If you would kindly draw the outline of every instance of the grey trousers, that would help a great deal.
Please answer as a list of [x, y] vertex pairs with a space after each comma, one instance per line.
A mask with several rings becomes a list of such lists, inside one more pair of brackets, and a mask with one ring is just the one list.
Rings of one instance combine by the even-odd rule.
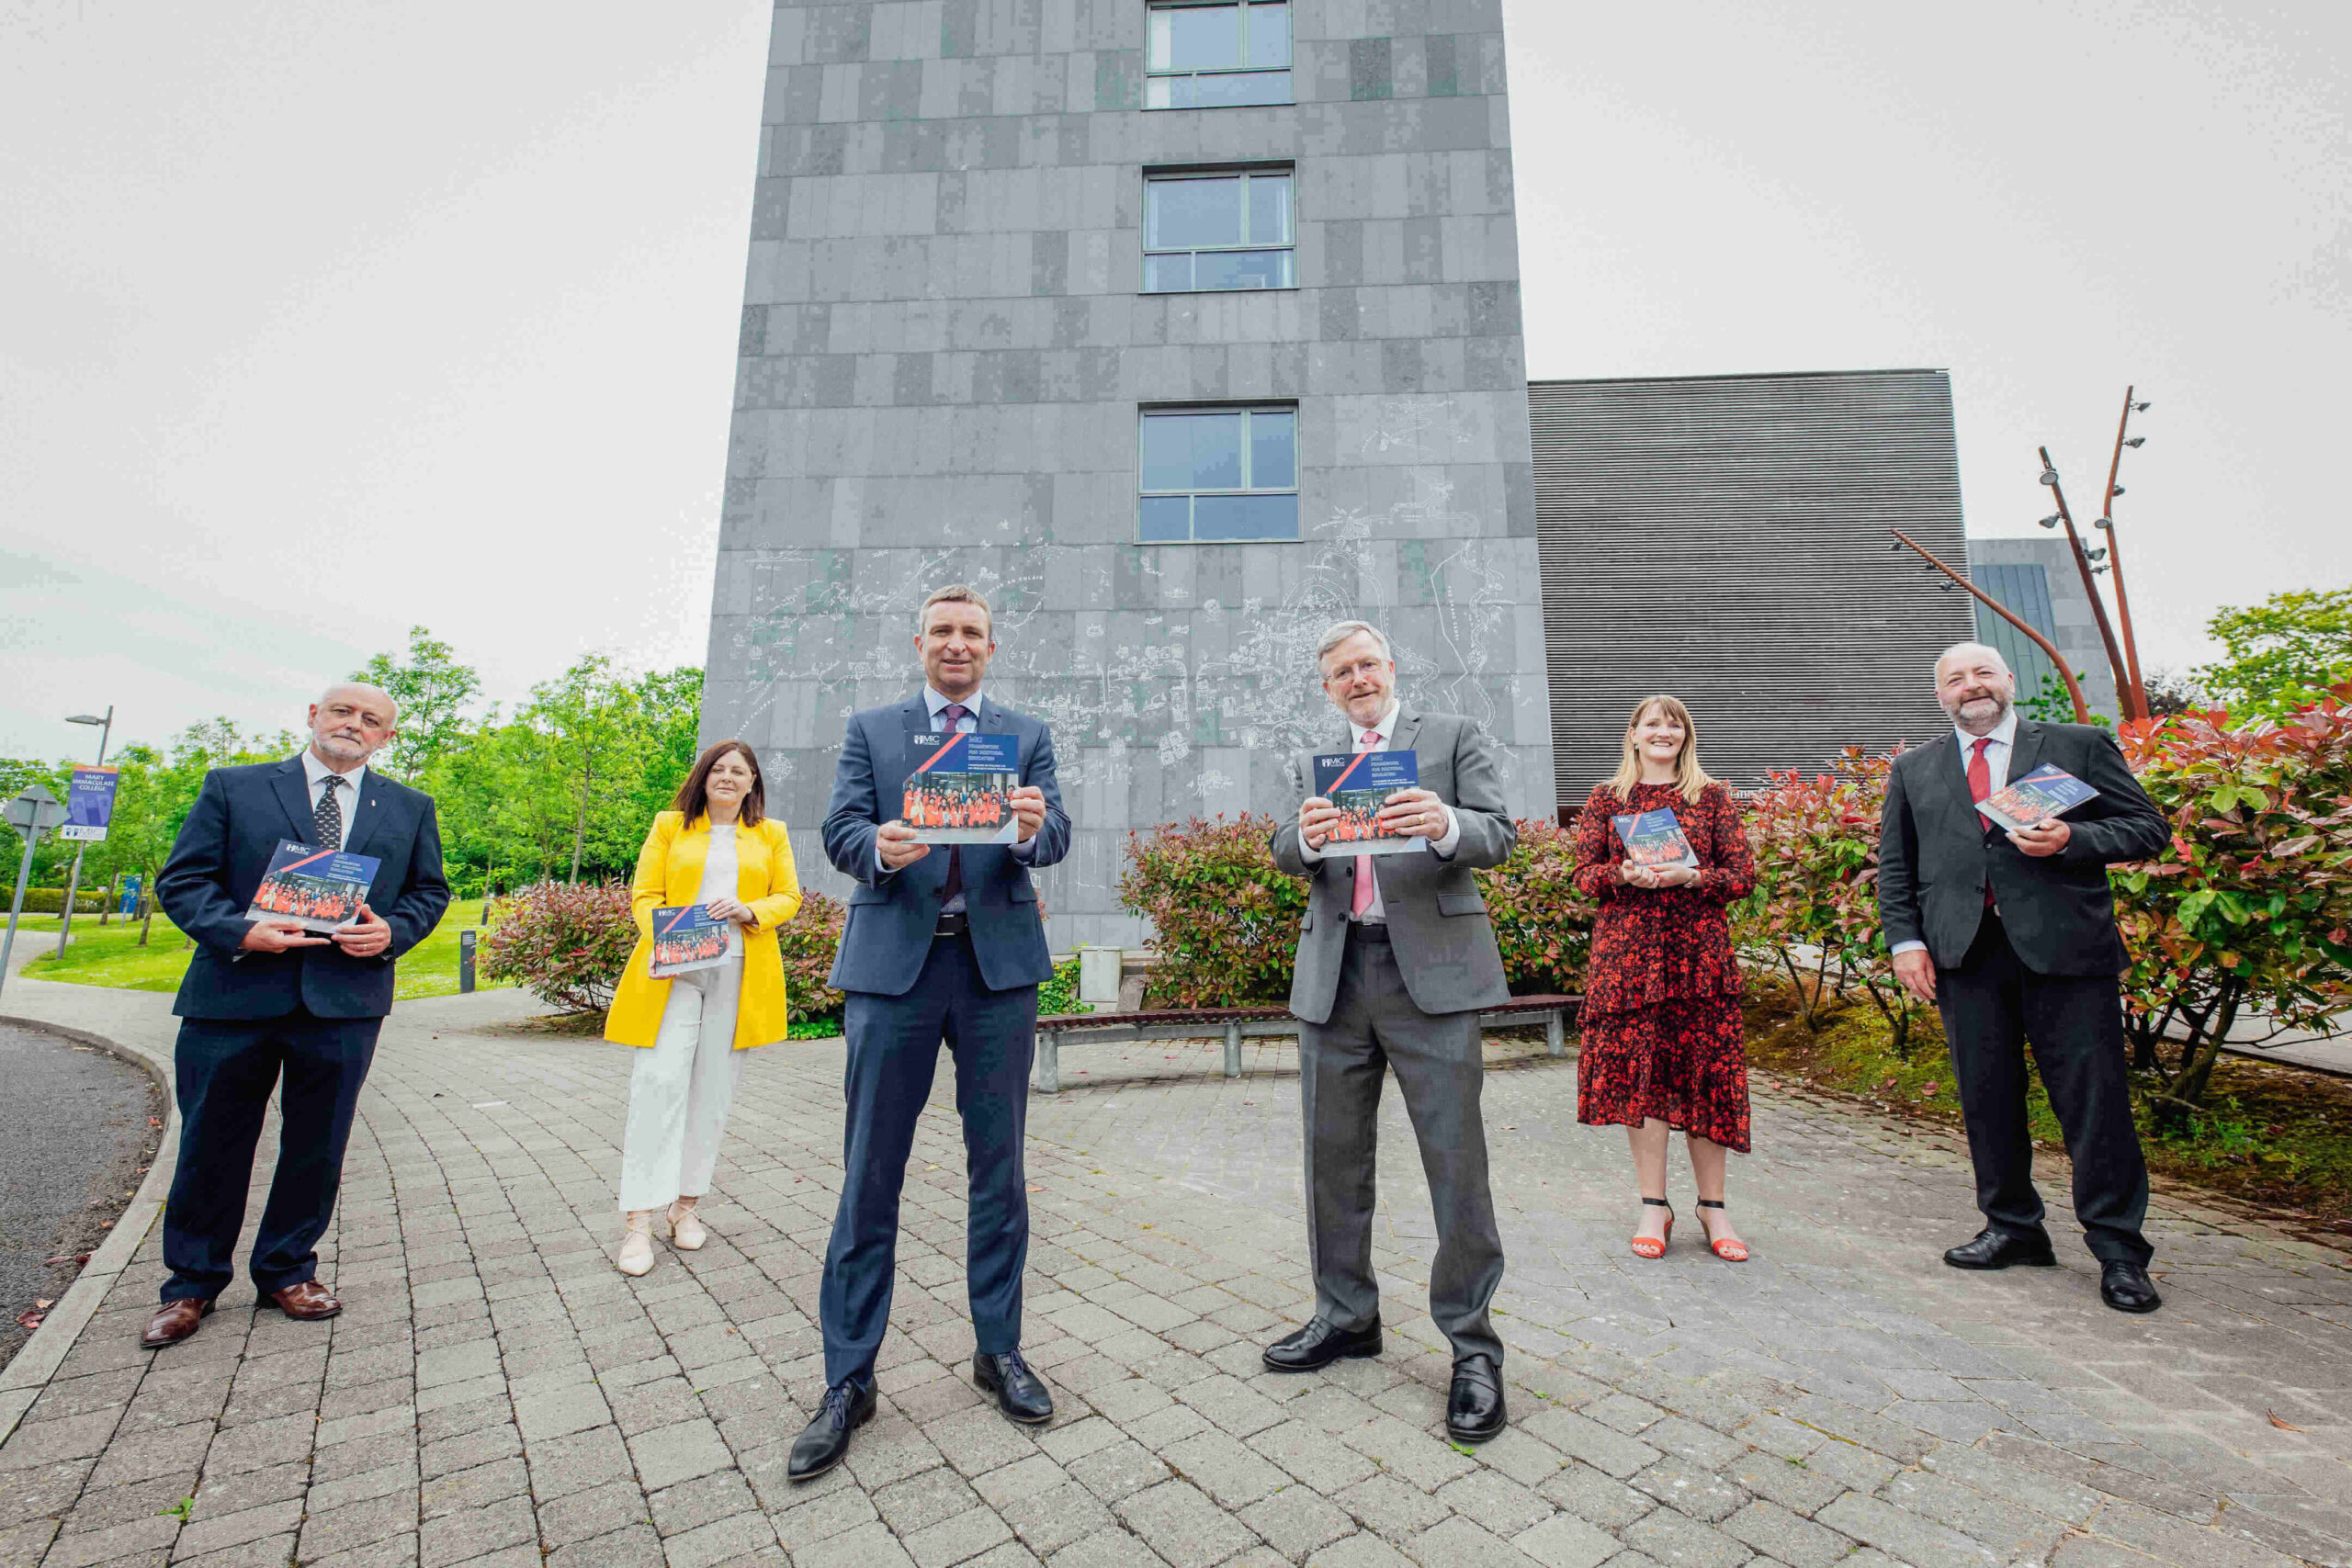
[[1330, 1021], [1301, 1024], [1301, 1069], [1306, 1178], [1317, 1314], [1343, 1330], [1369, 1326], [1379, 1315], [1379, 1293], [1372, 1261], [1377, 1120], [1385, 1071], [1393, 1067], [1416, 1135], [1431, 1199], [1439, 1246], [1430, 1280], [1430, 1317], [1450, 1340], [1456, 1359], [1484, 1354], [1500, 1364], [1504, 1349], [1490, 1323], [1488, 1307], [1505, 1267], [1489, 1188], [1487, 1155], [1480, 1105], [1484, 1077], [1476, 1011], [1433, 1015], [1419, 1010], [1405, 989], [1391, 946], [1351, 932]]

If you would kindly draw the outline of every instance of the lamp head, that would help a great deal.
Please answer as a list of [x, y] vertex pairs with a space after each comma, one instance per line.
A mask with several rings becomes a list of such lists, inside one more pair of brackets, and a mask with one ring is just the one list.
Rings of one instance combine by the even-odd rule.
[[2128, 438], [2124, 443], [2126, 446], [2136, 449], [2143, 446], [2146, 439], [2144, 436]]
[[2053, 467], [2044, 468], [2039, 476], [2038, 482], [2045, 486], [2055, 486], [2059, 481], [2059, 474]]
[[65, 721], [80, 725], [103, 726], [107, 720], [98, 716], [84, 714], [68, 716]]
[[2039, 520], [2039, 525], [2046, 529], [2055, 529], [2062, 520], [2061, 516], [2054, 514]]

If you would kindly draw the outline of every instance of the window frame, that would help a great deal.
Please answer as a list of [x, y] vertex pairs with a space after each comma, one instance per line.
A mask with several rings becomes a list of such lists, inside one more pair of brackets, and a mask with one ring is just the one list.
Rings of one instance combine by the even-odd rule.
[[[1139, 292], [1147, 296], [1295, 290], [1300, 287], [1297, 252], [1299, 227], [1297, 167], [1292, 163], [1256, 163], [1146, 168], [1143, 172], [1144, 197], [1139, 225], [1140, 238]], [[1238, 180], [1239, 209], [1246, 231], [1250, 213], [1249, 181], [1253, 177], [1279, 177], [1289, 181], [1285, 217], [1288, 238], [1280, 244], [1244, 243], [1228, 245], [1197, 245], [1154, 249], [1151, 243], [1151, 186], [1189, 181], [1233, 179]], [[1152, 288], [1152, 261], [1158, 256], [1234, 254], [1278, 251], [1288, 255], [1288, 282], [1230, 288]]]
[[[1295, 12], [1299, 0], [1148, 0], [1145, 8], [1147, 34], [1144, 50], [1145, 79], [1145, 110], [1153, 112], [1207, 109], [1280, 107], [1296, 104]], [[1238, 59], [1245, 61], [1250, 57], [1250, 14], [1261, 5], [1283, 4], [1287, 62], [1280, 67], [1240, 64], [1229, 67], [1155, 69], [1151, 64], [1150, 19], [1153, 14], [1165, 11], [1235, 8], [1238, 11]], [[1288, 78], [1289, 91], [1280, 100], [1244, 104], [1151, 104], [1151, 84], [1156, 81], [1191, 81], [1204, 77], [1267, 76], [1277, 73]]]
[[[1280, 400], [1250, 400], [1232, 402], [1147, 403], [1137, 406], [1135, 543], [1139, 546], [1225, 546], [1301, 543], [1304, 537], [1304, 517], [1295, 515], [1295, 530], [1289, 537], [1203, 538], [1197, 536], [1197, 502], [1204, 497], [1291, 495], [1295, 505], [1300, 498], [1303, 469], [1299, 434], [1300, 404]], [[1239, 450], [1245, 484], [1240, 488], [1210, 487], [1176, 490], [1150, 490], [1144, 488], [1146, 422], [1154, 417], [1239, 412], [1243, 417]], [[1292, 419], [1292, 483], [1285, 487], [1254, 488], [1247, 484], [1255, 460], [1250, 419], [1256, 414], [1286, 414]], [[1148, 539], [1144, 537], [1144, 508], [1147, 501], [1187, 498], [1188, 536], [1180, 539]]]

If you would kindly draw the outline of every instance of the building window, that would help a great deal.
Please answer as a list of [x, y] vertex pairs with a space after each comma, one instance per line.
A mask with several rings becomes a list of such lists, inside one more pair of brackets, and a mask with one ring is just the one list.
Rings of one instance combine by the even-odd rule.
[[1149, 176], [1146, 182], [1144, 287], [1146, 292], [1212, 291], [1295, 288], [1291, 171], [1282, 171]]
[[1295, 540], [1300, 537], [1297, 482], [1297, 412], [1295, 405], [1145, 410], [1141, 416], [1139, 539], [1143, 543], [1224, 542], [1244, 540]]
[[1291, 77], [1290, 6], [1285, 0], [1152, 0], [1148, 9], [1147, 107], [1154, 109], [1285, 104], [1294, 102]]

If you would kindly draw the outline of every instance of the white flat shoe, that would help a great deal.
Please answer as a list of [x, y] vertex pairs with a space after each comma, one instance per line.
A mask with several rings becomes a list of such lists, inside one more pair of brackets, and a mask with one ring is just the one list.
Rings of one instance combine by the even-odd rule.
[[707, 1240], [707, 1232], [693, 1208], [680, 1210], [673, 1204], [668, 1214], [673, 1244], [681, 1250], [699, 1250]]
[[633, 1277], [644, 1276], [653, 1267], [655, 1256], [650, 1231], [650, 1215], [633, 1215], [616, 1258], [616, 1266], [622, 1274]]

